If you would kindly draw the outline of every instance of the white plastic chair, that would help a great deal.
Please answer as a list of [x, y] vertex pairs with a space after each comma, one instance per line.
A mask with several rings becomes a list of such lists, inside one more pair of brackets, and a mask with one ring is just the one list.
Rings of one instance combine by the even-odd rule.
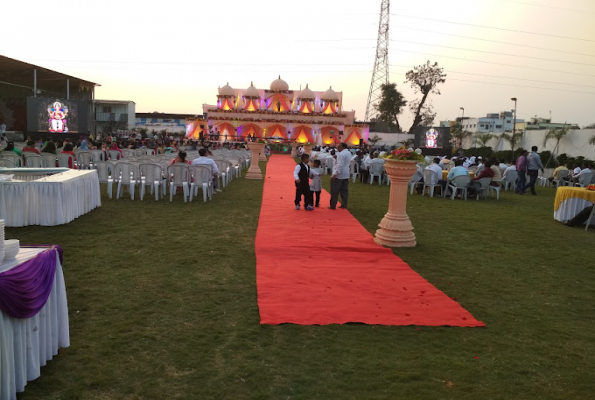
[[329, 157], [325, 159], [325, 163], [323, 175], [324, 173], [325, 175], [330, 172], [332, 175], [335, 160], [334, 159], [333, 157]]
[[595, 208], [594, 206], [589, 217], [586, 222], [585, 232], [586, 231], [587, 231], [592, 219], [594, 218], [595, 214]]
[[510, 189], [515, 190], [516, 188], [516, 182], [518, 178], [518, 171], [514, 171], [510, 170], [512, 171], [507, 172], [505, 178], [503, 178], [502, 185], [505, 191], [510, 187]]
[[416, 171], [412, 177], [409, 183], [410, 194], [413, 195], [413, 192], [416, 187], [424, 184], [421, 181], [423, 177], [422, 169], [418, 166]]
[[11, 160], [17, 167], [22, 167], [23, 163], [22, 157], [18, 155], [12, 151], [4, 151], [0, 152], [0, 157]]
[[158, 164], [149, 163], [140, 165], [140, 173], [141, 177], [140, 190], [140, 200], [142, 201], [144, 197], [146, 186], [150, 186], [151, 190], [151, 194], [155, 193], [155, 200], [158, 201], [159, 199], [159, 192], [162, 191], [164, 197], [166, 190], [166, 181], [163, 176], [163, 168]]
[[131, 200], [134, 200], [135, 189], [136, 183], [140, 181], [139, 176], [139, 170], [137, 165], [130, 163], [124, 162], [120, 162], [115, 165], [114, 177], [114, 181], [118, 182], [116, 197], [116, 199], [119, 199], [121, 192], [122, 185], [128, 185], [130, 194], [131, 196]]
[[74, 166], [74, 155], [61, 153], [57, 156], [58, 162], [58, 167], [65, 168], [71, 168], [70, 166], [71, 164], [73, 168]]
[[476, 196], [476, 200], [479, 200], [480, 195], [483, 194], [485, 199], [487, 196], [487, 192], [490, 182], [491, 184], [492, 178], [490, 177], [485, 177], [487, 178], [482, 178], [477, 181], [481, 184], [480, 188], [477, 192]]
[[87, 151], [79, 151], [77, 154], [77, 165], [79, 170], [86, 169], [91, 169], [92, 157], [92, 156], [91, 152]]
[[587, 187], [591, 182], [593, 176], [594, 175], [590, 173], [586, 173], [579, 176], [579, 181], [573, 186], [582, 187]]
[[144, 150], [146, 155], [154, 156], [155, 155], [155, 151], [154, 149], [150, 149], [146, 148]]
[[495, 191], [497, 194], [497, 200], [499, 200], [499, 194], [502, 187], [502, 183], [500, 183], [499, 186], [488, 185], [488, 190], [490, 193], [491, 197], [493, 197], [493, 192]]
[[213, 189], [212, 182], [212, 173], [210, 169], [205, 166], [197, 165], [192, 165], [189, 167], [192, 178], [190, 189], [190, 194], [189, 201], [192, 202], [193, 197], [197, 195], [199, 186], [202, 190], [203, 196], [203, 202], [207, 202], [207, 197], [212, 200]]
[[45, 162], [43, 158], [39, 155], [35, 153], [29, 152], [24, 152], [23, 155], [25, 159], [25, 164], [27, 168], [44, 168], [45, 166]]
[[122, 149], [122, 158], [127, 158], [136, 156], [135, 155], [135, 150], [131, 149]]
[[52, 153], [41, 153], [41, 156], [44, 160], [45, 164], [45, 168], [55, 168], [56, 166], [57, 159], [57, 155]]
[[222, 184], [223, 185], [219, 187], [226, 187], [228, 183], [229, 173], [229, 166], [227, 161], [221, 160], [216, 160], [215, 163], [217, 164], [219, 172], [219, 177], [221, 180]]
[[384, 165], [380, 163], [371, 163], [369, 169], [370, 169], [369, 178], [369, 184], [372, 185], [374, 181], [374, 177], [378, 177], [378, 181], [380, 185], [382, 185], [383, 179]]
[[0, 167], [12, 168], [16, 168], [17, 166], [13, 160], [9, 158], [0, 158]]
[[551, 183], [557, 187], [563, 186], [566, 184], [566, 180], [563, 178], [567, 178], [569, 174], [569, 171], [567, 170], [562, 170], [558, 172], [558, 179], [554, 179]]
[[170, 202], [172, 202], [175, 191], [177, 187], [182, 187], [183, 193], [184, 202], [186, 202], [189, 194], [190, 178], [190, 174], [189, 170], [188, 165], [179, 163], [168, 166], [167, 170], [170, 189]]
[[114, 181], [112, 177], [115, 169], [114, 165], [108, 162], [104, 161], [100, 161], [95, 164], [99, 180], [99, 183], [107, 183], [107, 188], [108, 196], [111, 200], [112, 196], [112, 187]]
[[422, 191], [422, 197], [423, 195], [424, 197], [426, 188], [429, 188], [429, 193], [432, 198], [434, 194], [434, 190], [436, 187], [440, 187], [442, 189], [441, 185], [437, 183], [435, 184], [431, 184], [432, 180], [432, 177], [435, 175], [433, 170], [425, 170], [423, 171], [424, 181]]
[[119, 151], [115, 150], [108, 150], [109, 159], [113, 161], [119, 160], [119, 159], [123, 158], [121, 153]]
[[454, 199], [460, 190], [465, 200], [467, 200], [468, 186], [471, 180], [470, 176], [466, 175], [461, 175], [453, 178], [448, 184], [447, 190], [444, 191], [444, 198], [449, 188], [452, 191], [451, 200], [455, 200]]
[[92, 158], [92, 162], [94, 165], [99, 162], [103, 161], [107, 161], [105, 159], [105, 154], [103, 150], [92, 150], [90, 151]]
[[352, 180], [353, 183], [355, 183], [357, 178], [360, 176], [359, 166], [357, 162], [355, 161], [351, 161], [350, 164], [350, 173]]

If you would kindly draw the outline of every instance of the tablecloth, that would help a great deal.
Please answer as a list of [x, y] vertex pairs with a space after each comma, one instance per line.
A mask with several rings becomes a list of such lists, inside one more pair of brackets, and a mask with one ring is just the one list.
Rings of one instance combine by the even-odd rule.
[[[57, 354], [59, 348], [69, 347], [70, 343], [67, 301], [64, 278], [59, 256], [56, 251], [56, 266], [54, 283], [48, 299], [44, 306], [38, 314], [30, 318], [23, 319], [13, 318], [0, 311], [0, 400], [16, 400], [16, 393], [24, 391], [27, 382], [36, 379], [40, 376], [42, 367]], [[7, 271], [47, 250], [47, 248], [28, 248], [22, 247], [16, 258], [0, 265], [0, 272]]]
[[585, 208], [595, 204], [595, 191], [589, 191], [584, 188], [572, 187], [559, 187], [556, 192], [554, 207], [554, 219], [558, 221], [565, 222], [570, 220], [576, 216], [581, 211]]
[[[442, 178], [443, 180], [447, 180], [447, 176], [449, 172], [450, 171], [444, 170], [442, 172]], [[472, 180], [475, 176], [475, 173], [471, 171], [472, 172], [469, 172], [470, 177]]]
[[94, 209], [101, 206], [100, 187], [97, 172], [93, 170], [78, 171], [73, 169], [68, 171], [27, 182], [15, 180], [6, 182], [0, 182], [0, 218], [4, 219], [7, 227], [19, 227], [33, 225], [51, 226], [65, 224]]

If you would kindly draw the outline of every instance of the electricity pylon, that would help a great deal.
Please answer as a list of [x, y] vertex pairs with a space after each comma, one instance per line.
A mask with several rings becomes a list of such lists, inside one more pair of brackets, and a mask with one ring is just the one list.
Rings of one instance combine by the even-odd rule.
[[390, 0], [382, 0], [377, 43], [376, 55], [366, 110], [365, 121], [368, 121], [374, 114], [374, 105], [381, 97], [381, 85], [389, 83], [389, 65], [388, 60], [389, 38]]

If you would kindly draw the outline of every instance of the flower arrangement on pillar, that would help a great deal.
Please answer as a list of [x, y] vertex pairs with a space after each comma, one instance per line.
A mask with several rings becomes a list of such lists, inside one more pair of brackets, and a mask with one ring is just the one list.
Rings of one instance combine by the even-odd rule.
[[259, 162], [259, 155], [260, 153], [264, 154], [264, 148], [265, 144], [260, 142], [250, 142], [246, 145], [251, 152], [251, 163], [245, 177], [247, 179], [252, 179], [259, 180], [263, 179], [262, 173], [260, 169]]
[[376, 231], [374, 241], [381, 245], [389, 247], [412, 247], [416, 246], [416, 239], [411, 222], [406, 212], [407, 196], [407, 192], [408, 184], [417, 169], [417, 163], [423, 160], [423, 156], [404, 148], [398, 148], [385, 157], [385, 169], [390, 179], [391, 183], [388, 211], [379, 224], [380, 229]]

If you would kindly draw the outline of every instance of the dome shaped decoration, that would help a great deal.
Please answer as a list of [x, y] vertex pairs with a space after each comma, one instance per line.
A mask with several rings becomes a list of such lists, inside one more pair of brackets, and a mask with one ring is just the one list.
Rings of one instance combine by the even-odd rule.
[[314, 92], [309, 89], [307, 84], [305, 89], [301, 91], [298, 98], [301, 99], [306, 100], [310, 100], [315, 99], [315, 95]]
[[229, 83], [228, 83], [220, 89], [220, 96], [235, 96], [235, 93], [232, 87], [229, 86]]
[[245, 91], [244, 96], [245, 97], [252, 97], [256, 98], [261, 96], [260, 95], [257, 89], [254, 87], [252, 82], [251, 81], [251, 86]]
[[332, 89], [332, 85], [321, 97], [322, 100], [333, 101], [338, 101], [338, 96], [336, 92]]
[[283, 80], [282, 80], [279, 75], [279, 78], [271, 83], [270, 88], [271, 91], [288, 91], [289, 87], [287, 83]]

